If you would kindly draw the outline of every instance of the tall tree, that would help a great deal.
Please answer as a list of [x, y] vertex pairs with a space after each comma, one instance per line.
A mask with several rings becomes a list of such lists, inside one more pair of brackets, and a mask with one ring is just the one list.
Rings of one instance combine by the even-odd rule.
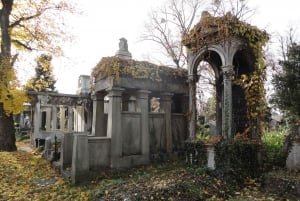
[[46, 54], [41, 54], [36, 60], [37, 65], [35, 69], [35, 76], [28, 80], [26, 84], [26, 90], [40, 92], [55, 92], [55, 85], [56, 81], [54, 77], [53, 71], [53, 67], [51, 63], [52, 58], [51, 56]]
[[274, 75], [272, 82], [274, 86], [275, 92], [272, 98], [272, 102], [282, 110], [286, 112], [291, 116], [295, 117], [299, 122], [300, 120], [300, 62], [300, 45], [296, 43], [291, 40], [287, 47], [286, 52], [283, 52], [283, 59], [279, 63], [281, 67], [281, 71]]
[[7, 102], [7, 99], [10, 99], [9, 86], [9, 82], [13, 77], [14, 72], [12, 67], [11, 54], [11, 40], [9, 26], [9, 17], [11, 13], [13, 4], [13, 0], [2, 0], [2, 8], [0, 11], [1, 41], [0, 67], [1, 71], [0, 72], [1, 78], [0, 101], [1, 99], [0, 106], [0, 150], [12, 151], [16, 150], [15, 142], [13, 118], [11, 114], [7, 114], [7, 112], [5, 109], [5, 102]]
[[[71, 35], [63, 33], [64, 22], [63, 11], [74, 11], [73, 7], [65, 1], [35, 0], [36, 1], [28, 0], [21, 1], [7, 0], [1, 0], [0, 17], [1, 36], [0, 71], [0, 150], [11, 151], [16, 150], [14, 131], [13, 113], [22, 105], [23, 101], [21, 97], [25, 97], [19, 89], [18, 83], [15, 72], [14, 65], [18, 55], [18, 51], [28, 51], [38, 50], [50, 52], [56, 55], [61, 55], [62, 51], [59, 47], [61, 40], [65, 40]], [[13, 51], [15, 55], [11, 55]], [[12, 47], [14, 48], [12, 52]]]

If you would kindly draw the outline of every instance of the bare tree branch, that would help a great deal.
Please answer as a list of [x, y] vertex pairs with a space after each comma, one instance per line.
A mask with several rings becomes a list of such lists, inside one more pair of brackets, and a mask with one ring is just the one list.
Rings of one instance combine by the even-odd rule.
[[[200, 14], [201, 10], [200, 10], [203, 0], [170, 0], [167, 4], [157, 11], [152, 11], [150, 15], [149, 20], [145, 27], [145, 31], [142, 35], [141, 40], [150, 40], [154, 42], [159, 46], [163, 48], [163, 51], [167, 53], [168, 57], [172, 60], [174, 65], [178, 68], [186, 66], [186, 57], [183, 46], [181, 43], [181, 36], [189, 31], [195, 23], [195, 17]], [[157, 39], [160, 38], [160, 40]]]

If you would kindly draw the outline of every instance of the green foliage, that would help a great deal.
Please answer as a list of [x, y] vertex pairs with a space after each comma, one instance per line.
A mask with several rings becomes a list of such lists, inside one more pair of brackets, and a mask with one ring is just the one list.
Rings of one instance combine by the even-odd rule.
[[209, 139], [210, 135], [210, 130], [209, 125], [203, 125], [199, 126], [198, 130], [199, 130], [196, 135], [196, 140], [205, 141], [207, 141]]
[[252, 176], [257, 176], [261, 173], [259, 170], [259, 160], [260, 144], [254, 144], [246, 143], [238, 141], [223, 141], [215, 146], [216, 155], [215, 162], [216, 160], [217, 169], [222, 172], [227, 173], [233, 174], [237, 177], [242, 180], [247, 177]]
[[282, 68], [282, 72], [277, 73], [273, 78], [272, 82], [274, 86], [275, 92], [272, 98], [272, 103], [276, 105], [279, 108], [290, 113], [288, 114], [294, 116], [298, 119], [300, 119], [300, 61], [300, 45], [295, 43], [288, 45], [288, 50], [286, 60], [280, 61], [281, 66]]
[[280, 130], [282, 131], [276, 131], [264, 132], [262, 139], [263, 145], [263, 149], [265, 157], [264, 158], [264, 163], [268, 166], [275, 166], [284, 167], [287, 155], [286, 151], [283, 148], [286, 137], [286, 130], [282, 129]]
[[36, 72], [34, 77], [28, 80], [27, 84], [26, 85], [26, 89], [30, 91], [43, 92], [55, 91], [55, 85], [56, 81], [54, 77], [53, 70], [53, 68], [51, 64], [52, 57], [48, 55], [44, 54], [41, 54], [36, 60], [37, 66], [35, 69]]

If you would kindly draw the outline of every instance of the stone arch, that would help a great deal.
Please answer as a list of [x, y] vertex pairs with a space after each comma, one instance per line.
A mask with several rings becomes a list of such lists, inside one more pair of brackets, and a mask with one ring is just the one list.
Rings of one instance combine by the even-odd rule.
[[[188, 70], [189, 72], [189, 77], [195, 78], [196, 76], [196, 80], [192, 83], [190, 84], [194, 85], [197, 82], [199, 78], [195, 75], [197, 75], [197, 70], [201, 61], [204, 61], [208, 63], [213, 70], [215, 75], [215, 79], [216, 101], [216, 133], [221, 134], [222, 132], [222, 104], [223, 94], [222, 71], [221, 67], [223, 66], [226, 61], [225, 59], [226, 59], [224, 51], [220, 46], [216, 45], [214, 45], [207, 47], [203, 48], [195, 54], [193, 56]], [[190, 128], [194, 131], [195, 128]], [[194, 125], [191, 125], [191, 127], [194, 127]], [[190, 103], [193, 104], [195, 103]]]
[[[222, 48], [219, 47], [221, 46], [216, 45], [212, 45], [212, 46], [201, 48], [198, 52], [193, 55], [191, 59], [189, 68], [188, 70], [189, 76], [194, 74], [195, 71], [200, 62], [204, 60], [211, 64], [211, 62], [213, 62], [216, 60], [215, 57], [218, 56], [221, 63], [220, 67], [221, 66], [225, 65], [226, 60], [225, 59], [225, 54]], [[213, 58], [212, 57], [208, 58], [207, 55], [207, 54], [212, 55], [209, 53], [214, 53]], [[214, 70], [216, 72], [217, 72], [215, 68]], [[212, 67], [214, 67], [213, 64]]]

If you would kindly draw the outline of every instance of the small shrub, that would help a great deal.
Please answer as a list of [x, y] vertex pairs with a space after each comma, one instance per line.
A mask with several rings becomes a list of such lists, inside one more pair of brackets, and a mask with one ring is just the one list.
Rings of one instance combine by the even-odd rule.
[[266, 132], [264, 133], [262, 138], [264, 153], [264, 161], [267, 166], [271, 166], [272, 167], [274, 166], [283, 167], [285, 166], [286, 156], [287, 152], [283, 150], [284, 143], [286, 138], [286, 130], [282, 129], [278, 131], [274, 131]]

